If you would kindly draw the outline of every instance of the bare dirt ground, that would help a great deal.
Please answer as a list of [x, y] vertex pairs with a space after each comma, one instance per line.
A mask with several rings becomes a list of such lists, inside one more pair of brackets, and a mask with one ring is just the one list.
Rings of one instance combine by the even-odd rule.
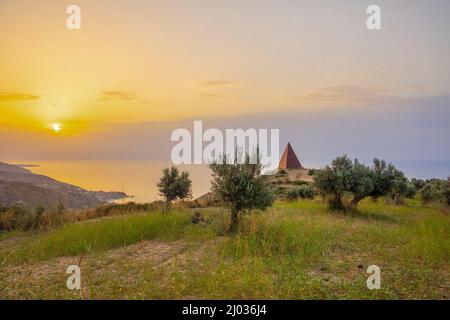
[[[97, 286], [101, 283], [104, 287], [106, 279], [114, 279], [120, 283], [126, 283], [128, 288], [136, 288], [141, 278], [143, 273], [176, 266], [179, 270], [186, 263], [197, 259], [208, 250], [204, 250], [212, 243], [205, 243], [200, 245], [184, 240], [176, 241], [145, 241], [132, 245], [111, 250], [98, 254], [91, 254], [82, 256], [62, 257], [31, 264], [13, 265], [0, 266], [0, 298], [15, 299], [44, 298], [75, 298], [88, 299], [93, 298], [100, 299], [104, 298], [101, 292], [92, 293], [92, 287]], [[68, 275], [66, 271], [69, 265], [79, 265], [82, 273], [82, 291], [72, 292], [65, 288]], [[2, 242], [2, 248], [7, 244], [3, 243], [8, 241], [10, 245], [19, 241], [19, 239], [12, 238]]]

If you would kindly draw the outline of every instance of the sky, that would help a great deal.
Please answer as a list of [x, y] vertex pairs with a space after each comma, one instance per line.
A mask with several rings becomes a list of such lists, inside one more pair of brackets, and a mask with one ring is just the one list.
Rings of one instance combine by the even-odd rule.
[[[450, 160], [449, 136], [450, 110], [450, 36], [449, 1], [380, 0], [316, 1], [287, 0], [143, 1], [132, 0], [62, 1], [0, 0], [0, 159], [167, 159], [170, 155], [170, 131], [180, 127], [191, 128], [193, 120], [203, 120], [206, 126], [224, 128], [250, 127], [259, 128], [279, 128], [282, 144], [288, 141], [307, 159], [329, 158], [345, 153], [364, 158], [383, 156], [390, 159], [431, 160]], [[381, 7], [382, 29], [374, 31], [366, 28], [366, 9], [371, 3]], [[68, 30], [66, 8], [71, 3], [81, 7], [81, 30]]]

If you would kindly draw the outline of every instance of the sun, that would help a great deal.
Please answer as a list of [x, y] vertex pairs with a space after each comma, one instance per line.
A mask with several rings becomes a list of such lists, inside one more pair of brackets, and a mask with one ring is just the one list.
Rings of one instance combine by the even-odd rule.
[[52, 126], [52, 128], [55, 133], [59, 133], [60, 132], [62, 128], [61, 124], [55, 123], [53, 123]]

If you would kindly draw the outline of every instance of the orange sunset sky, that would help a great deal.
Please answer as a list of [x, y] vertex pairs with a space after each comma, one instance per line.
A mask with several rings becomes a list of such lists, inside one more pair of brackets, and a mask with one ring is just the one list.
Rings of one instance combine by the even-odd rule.
[[[374, 1], [224, 1], [139, 1], [135, 0], [63, 1], [0, 0], [0, 134], [0, 145], [6, 158], [29, 157], [51, 158], [74, 156], [66, 149], [69, 141], [78, 155], [89, 153], [82, 147], [108, 144], [107, 137], [133, 135], [124, 146], [141, 137], [166, 137], [144, 131], [174, 126], [187, 119], [212, 119], [224, 126], [238, 125], [269, 126], [272, 115], [295, 114], [309, 125], [318, 120], [313, 129], [323, 132], [318, 142], [325, 150], [337, 125], [328, 118], [335, 113], [337, 119], [359, 118], [374, 114], [379, 123], [367, 132], [361, 131], [360, 135], [373, 139], [374, 132], [385, 132], [383, 113], [413, 105], [404, 128], [399, 121], [399, 133], [423, 135], [419, 119], [431, 113], [433, 117], [427, 124], [429, 137], [448, 133], [439, 121], [448, 121], [448, 96], [450, 92], [450, 44], [448, 34], [450, 1], [376, 1], [382, 10], [382, 31], [369, 31], [366, 27], [366, 8]], [[294, 133], [295, 123], [286, 123], [293, 116], [286, 116], [273, 124], [289, 128], [281, 134], [285, 142], [292, 140], [316, 156], [319, 152], [301, 141]], [[82, 30], [67, 30], [65, 10], [70, 3], [81, 7]], [[432, 149], [429, 140], [419, 140], [431, 158], [448, 159], [450, 154]], [[394, 157], [410, 157], [408, 153], [386, 145], [387, 155]], [[250, 123], [240, 123], [244, 115], [255, 115], [260, 120]], [[104, 157], [115, 157], [110, 148], [104, 152]], [[431, 110], [433, 103], [425, 99], [438, 99], [438, 106]], [[355, 142], [352, 149], [357, 153], [359, 144]]]

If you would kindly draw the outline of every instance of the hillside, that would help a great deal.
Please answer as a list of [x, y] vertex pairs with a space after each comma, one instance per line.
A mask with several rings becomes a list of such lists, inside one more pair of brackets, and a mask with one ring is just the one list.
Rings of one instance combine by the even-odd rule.
[[[269, 180], [273, 187], [275, 191], [280, 197], [288, 191], [294, 189], [303, 184], [309, 184], [313, 182], [313, 176], [309, 174], [309, 169], [285, 169], [284, 170], [280, 170], [275, 174], [269, 176]], [[194, 200], [195, 204], [201, 207], [216, 207], [221, 205], [221, 201], [210, 191]]]
[[25, 168], [0, 162], [0, 204], [6, 206], [20, 204], [26, 207], [33, 207], [38, 205], [42, 205], [48, 207], [62, 203], [66, 208], [73, 209], [82, 209], [92, 207], [113, 200], [127, 197], [127, 195], [121, 192], [90, 191], [70, 184], [64, 183], [43, 175], [35, 174]]
[[[320, 199], [291, 202], [277, 202], [269, 211], [243, 216], [238, 237], [225, 236], [230, 213], [223, 208], [177, 209], [165, 214], [158, 210], [148, 209], [121, 216], [115, 216], [67, 224], [45, 232], [0, 233], [0, 299], [423, 299], [450, 299], [450, 250], [448, 236], [450, 229], [450, 216], [439, 210], [422, 206], [418, 200], [408, 200], [406, 205], [396, 206], [370, 200], [361, 203], [359, 212], [348, 214], [330, 211]], [[65, 272], [68, 265], [80, 264], [82, 290], [70, 290], [65, 286], [68, 276]], [[381, 289], [369, 290], [366, 283], [369, 276], [366, 271], [371, 264], [381, 267]], [[193, 215], [201, 213], [202, 222], [193, 223]]]

